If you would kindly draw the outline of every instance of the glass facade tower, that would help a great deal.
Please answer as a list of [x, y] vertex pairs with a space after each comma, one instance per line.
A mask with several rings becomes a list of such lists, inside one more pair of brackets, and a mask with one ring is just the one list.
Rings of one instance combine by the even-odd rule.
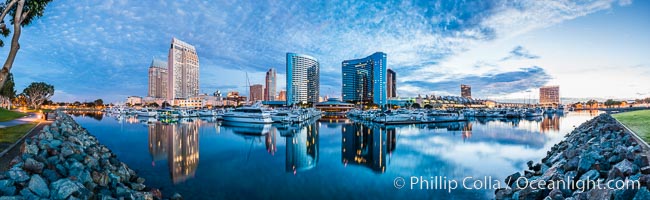
[[382, 52], [377, 52], [365, 58], [350, 60], [346, 60], [342, 62], [342, 93], [343, 101], [359, 103], [373, 103], [382, 106], [386, 104], [387, 98], [386, 54]]

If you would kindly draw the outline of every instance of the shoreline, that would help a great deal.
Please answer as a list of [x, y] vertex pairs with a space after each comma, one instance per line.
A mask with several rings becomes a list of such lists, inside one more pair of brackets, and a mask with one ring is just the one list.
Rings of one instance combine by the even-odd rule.
[[608, 199], [612, 198], [621, 199], [650, 199], [650, 193], [648, 189], [650, 185], [650, 165], [649, 161], [650, 149], [641, 143], [617, 121], [610, 114], [602, 114], [582, 124], [566, 135], [564, 140], [552, 147], [541, 161], [536, 163], [532, 161], [527, 162], [528, 167], [523, 174], [517, 172], [507, 177], [504, 181], [508, 187], [495, 189], [495, 199]]
[[[160, 189], [147, 187], [144, 183], [145, 179], [139, 176], [124, 163], [119, 161], [113, 152], [102, 144], [84, 128], [79, 125], [68, 115], [60, 111], [56, 111], [56, 120], [46, 126], [35, 135], [25, 138], [16, 157], [9, 162], [8, 170], [0, 174], [0, 196], [30, 199], [46, 198], [53, 199], [103, 199], [107, 198], [144, 199], [163, 199]], [[174, 194], [170, 199], [183, 199], [179, 194]]]

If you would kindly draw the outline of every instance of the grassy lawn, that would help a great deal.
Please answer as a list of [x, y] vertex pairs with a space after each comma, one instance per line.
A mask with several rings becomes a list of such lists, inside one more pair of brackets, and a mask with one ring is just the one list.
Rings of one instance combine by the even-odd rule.
[[0, 122], [8, 121], [25, 116], [27, 115], [24, 113], [16, 112], [3, 109], [0, 109]]
[[[0, 143], [9, 143], [11, 144], [15, 142], [21, 137], [24, 135], [31, 129], [36, 125], [39, 123], [37, 122], [30, 122], [32, 123], [23, 124], [4, 128], [0, 128]], [[4, 149], [0, 149], [1, 152]]]
[[614, 117], [618, 120], [623, 123], [635, 132], [642, 138], [647, 142], [650, 142], [650, 110], [643, 110], [639, 111], [634, 111], [621, 113], [612, 115]]

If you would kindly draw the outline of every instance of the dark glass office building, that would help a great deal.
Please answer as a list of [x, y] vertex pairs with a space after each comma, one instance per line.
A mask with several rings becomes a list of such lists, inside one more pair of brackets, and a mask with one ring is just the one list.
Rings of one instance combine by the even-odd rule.
[[377, 52], [365, 58], [350, 60], [346, 60], [342, 62], [342, 100], [348, 102], [373, 103], [382, 106], [386, 104], [387, 95], [386, 54], [382, 52]]

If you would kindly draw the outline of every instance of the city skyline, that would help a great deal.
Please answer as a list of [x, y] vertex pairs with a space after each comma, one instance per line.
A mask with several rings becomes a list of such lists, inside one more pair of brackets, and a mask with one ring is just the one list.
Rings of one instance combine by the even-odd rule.
[[[147, 68], [152, 56], [163, 59], [171, 37], [176, 37], [194, 45], [201, 60], [199, 93], [236, 90], [245, 92], [246, 86], [244, 72], [248, 72], [252, 83], [263, 83], [267, 66], [283, 66], [285, 52], [300, 52], [317, 57], [321, 65], [320, 94], [340, 97], [341, 75], [338, 65], [344, 59], [362, 57], [378, 50], [391, 56], [386, 66], [400, 74], [396, 84], [398, 96], [435, 95], [458, 95], [460, 83], [473, 86], [472, 95], [479, 98], [524, 98], [536, 93], [537, 88], [547, 85], [561, 85], [563, 97], [641, 98], [650, 95], [650, 86], [644, 83], [650, 75], [650, 62], [647, 57], [650, 30], [647, 21], [650, 1], [539, 2], [535, 1], [517, 2], [488, 1], [463, 3], [446, 1], [428, 4], [362, 2], [355, 4], [332, 2], [310, 3], [285, 7], [285, 2], [244, 3], [202, 2], [187, 4], [171, 1], [152, 2], [100, 1], [72, 2], [63, 0], [51, 2], [43, 17], [24, 29], [20, 50], [13, 71], [18, 92], [32, 81], [46, 81], [57, 87], [53, 101], [80, 101], [101, 98], [108, 102], [123, 101], [128, 95], [147, 96]], [[277, 68], [277, 91], [285, 89], [286, 70]], [[3, 57], [9, 52], [6, 46], [0, 50]]]

